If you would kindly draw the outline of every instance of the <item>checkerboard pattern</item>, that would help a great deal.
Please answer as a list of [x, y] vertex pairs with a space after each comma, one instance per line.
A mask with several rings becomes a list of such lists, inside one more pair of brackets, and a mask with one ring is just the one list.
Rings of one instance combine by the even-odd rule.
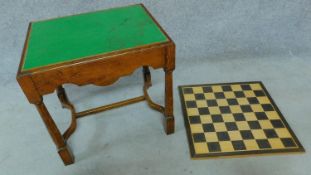
[[303, 152], [304, 149], [292, 131], [270, 96], [261, 82], [247, 82], [243, 83], [217, 84], [207, 85], [198, 85], [180, 86], [180, 90], [181, 100], [184, 112], [185, 120], [185, 124], [189, 140], [190, 149], [192, 157], [204, 157], [223, 156], [266, 153], [289, 152]]

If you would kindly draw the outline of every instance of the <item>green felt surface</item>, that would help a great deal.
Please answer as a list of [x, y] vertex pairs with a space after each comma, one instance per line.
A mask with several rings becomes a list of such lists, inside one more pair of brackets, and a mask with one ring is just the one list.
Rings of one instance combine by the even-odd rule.
[[96, 55], [140, 46], [155, 43], [169, 41], [166, 37], [141, 5], [133, 5], [130, 6], [105, 10], [71, 16], [36, 22], [32, 23], [29, 41], [24, 63], [23, 70], [31, 69], [53, 64], [64, 62]]

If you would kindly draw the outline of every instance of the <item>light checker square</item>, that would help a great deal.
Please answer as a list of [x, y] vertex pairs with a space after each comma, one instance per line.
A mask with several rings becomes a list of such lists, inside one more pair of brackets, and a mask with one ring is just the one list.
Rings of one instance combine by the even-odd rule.
[[305, 152], [303, 147], [293, 132], [271, 97], [262, 82], [243, 82], [239, 83], [208, 84], [200, 85], [190, 85], [180, 86], [179, 89], [184, 116], [185, 125], [187, 132], [190, 150], [192, 158], [203, 158], [225, 156], [252, 155], [255, 154], [281, 153], [298, 152]]

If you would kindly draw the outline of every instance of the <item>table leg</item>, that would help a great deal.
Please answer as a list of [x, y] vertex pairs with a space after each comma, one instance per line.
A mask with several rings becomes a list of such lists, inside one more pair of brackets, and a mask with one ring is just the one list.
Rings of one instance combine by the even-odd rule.
[[64, 140], [67, 140], [74, 132], [77, 126], [76, 111], [74, 107], [69, 100], [66, 93], [65, 89], [61, 86], [60, 85], [57, 89], [57, 95], [60, 101], [63, 108], [66, 108], [70, 110], [71, 112], [71, 123], [69, 127], [65, 132], [63, 135]]
[[172, 75], [173, 71], [165, 71], [165, 112], [164, 110], [165, 117], [165, 121], [164, 121], [166, 132], [167, 134], [171, 134], [174, 133], [174, 123], [173, 106], [173, 79]]
[[41, 103], [35, 104], [40, 115], [47, 128], [49, 133], [53, 140], [56, 146], [57, 146], [58, 152], [65, 165], [68, 165], [74, 163], [74, 158], [72, 154], [60, 132], [52, 118], [47, 109], [43, 101], [39, 102]]

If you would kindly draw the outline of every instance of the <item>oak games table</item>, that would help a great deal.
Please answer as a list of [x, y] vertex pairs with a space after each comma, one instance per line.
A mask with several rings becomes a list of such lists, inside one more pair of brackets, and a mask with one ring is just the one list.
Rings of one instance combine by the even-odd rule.
[[[59, 154], [65, 165], [74, 163], [74, 158], [66, 142], [75, 129], [77, 124], [76, 119], [88, 115], [129, 104], [146, 100], [150, 107], [164, 114], [164, 123], [166, 134], [174, 133], [173, 99], [173, 90], [172, 73], [175, 67], [175, 44], [165, 32], [142, 4], [128, 6], [64, 17], [33, 22], [29, 24], [28, 31], [17, 76], [17, 80], [30, 103], [35, 105], [53, 140], [56, 145]], [[62, 85], [68, 83], [76, 84], [80, 86], [90, 84], [101, 86], [111, 85], [121, 77], [132, 74], [136, 69], [143, 66], [144, 87], [142, 96], [108, 105], [91, 109], [85, 111], [77, 112], [68, 99], [65, 90]], [[55, 90], [63, 107], [71, 110], [72, 118], [69, 128], [62, 134], [60, 132], [48, 111], [43, 100], [43, 96], [54, 92]], [[151, 101], [151, 100], [146, 90], [151, 86], [151, 78], [149, 66], [155, 69], [163, 68], [165, 75], [165, 107], [159, 105]]]

